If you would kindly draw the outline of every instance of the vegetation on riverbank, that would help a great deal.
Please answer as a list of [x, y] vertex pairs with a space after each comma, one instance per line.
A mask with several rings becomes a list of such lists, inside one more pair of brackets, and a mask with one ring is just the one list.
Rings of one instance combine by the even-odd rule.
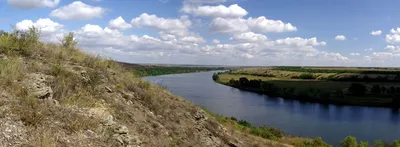
[[133, 70], [135, 74], [141, 77], [148, 76], [153, 76], [171, 74], [188, 73], [197, 72], [201, 72], [215, 70], [223, 70], [223, 68], [217, 67], [191, 67], [173, 66], [141, 66], [139, 67], [134, 67]]
[[[249, 91], [275, 96], [312, 102], [336, 104], [351, 105], [373, 106], [386, 107], [400, 107], [400, 84], [396, 82], [376, 82], [371, 78], [363, 78], [353, 81], [342, 81], [328, 80], [320, 78], [314, 78], [314, 75], [310, 73], [292, 72], [281, 71], [281, 68], [273, 67], [275, 68], [263, 68], [259, 69], [255, 68], [235, 70], [214, 75], [214, 80], [222, 84]], [[395, 70], [391, 68], [390, 72], [395, 72]], [[356, 74], [357, 78], [363, 74]], [[289, 68], [298, 70], [298, 68]], [[371, 69], [367, 72], [373, 72]], [[333, 75], [337, 73], [328, 73]], [[344, 75], [348, 73], [340, 73]], [[333, 70], [327, 69], [329, 71]]]

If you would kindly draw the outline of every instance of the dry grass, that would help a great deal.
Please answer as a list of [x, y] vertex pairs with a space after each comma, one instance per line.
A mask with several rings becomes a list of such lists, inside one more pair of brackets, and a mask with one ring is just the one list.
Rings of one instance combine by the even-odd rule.
[[[7, 60], [0, 59], [0, 85], [13, 94], [14, 102], [10, 113], [17, 115], [27, 128], [32, 146], [76, 146], [83, 145], [76, 143], [83, 138], [76, 135], [87, 130], [98, 130], [103, 121], [94, 117], [88, 117], [85, 113], [88, 108], [96, 109], [103, 108], [112, 115], [117, 123], [125, 125], [129, 128], [130, 134], [139, 136], [144, 142], [142, 146], [153, 146], [168, 145], [187, 146], [195, 144], [204, 145], [203, 139], [210, 139], [208, 132], [226, 144], [234, 138], [239, 139], [243, 138], [247, 141], [243, 144], [248, 145], [256, 139], [257, 144], [263, 145], [270, 144], [267, 140], [244, 133], [225, 134], [220, 130], [219, 125], [212, 117], [202, 123], [194, 121], [193, 116], [200, 109], [192, 104], [167, 92], [162, 88], [141, 80], [129, 70], [123, 68], [113, 61], [86, 54], [75, 48], [73, 42], [65, 40], [62, 45], [54, 44], [43, 44], [34, 39], [40, 36], [34, 31], [29, 32], [18, 32], [14, 35], [0, 35], [0, 52], [7, 56]], [[54, 92], [53, 99], [58, 101], [61, 105], [56, 105], [46, 100], [37, 99], [30, 94], [19, 81], [23, 80], [25, 75], [31, 73], [42, 73], [53, 77], [46, 80]], [[114, 138], [112, 129], [108, 128], [96, 132], [99, 136], [96, 141], [90, 140], [91, 144], [83, 144], [90, 146], [118, 146]], [[16, 35], [27, 34], [27, 39], [18, 41]], [[66, 143], [65, 138], [79, 138]], [[110, 87], [112, 91], [106, 91], [105, 86]], [[124, 93], [130, 93], [132, 96], [124, 96]], [[52, 135], [57, 133], [59, 136]]]

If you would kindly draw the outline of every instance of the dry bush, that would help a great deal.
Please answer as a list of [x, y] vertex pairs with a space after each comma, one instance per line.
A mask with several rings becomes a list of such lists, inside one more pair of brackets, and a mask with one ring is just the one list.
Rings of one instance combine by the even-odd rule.
[[13, 58], [13, 57], [6, 60], [4, 60], [0, 59], [0, 82], [1, 86], [5, 86], [6, 87], [11, 85], [14, 81], [15, 80], [21, 80], [25, 74], [26, 70], [22, 62], [19, 58]]

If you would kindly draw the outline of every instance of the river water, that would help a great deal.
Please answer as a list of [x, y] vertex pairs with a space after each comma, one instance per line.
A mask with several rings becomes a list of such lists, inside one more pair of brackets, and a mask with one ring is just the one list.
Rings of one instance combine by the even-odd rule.
[[247, 120], [254, 125], [260, 126], [263, 125], [276, 127], [286, 132], [287, 134], [312, 138], [320, 136], [324, 141], [337, 146], [341, 140], [349, 135], [355, 136], [359, 140], [369, 141], [370, 145], [375, 140], [380, 139], [391, 142], [396, 139], [400, 139], [400, 111], [389, 108], [327, 105], [312, 103], [303, 103], [296, 100], [291, 100], [267, 96], [240, 90], [227, 86], [216, 83], [212, 80], [213, 72], [207, 72], [183, 74], [166, 75], [149, 77], [145, 77], [144, 80], [165, 86], [173, 93], [182, 97], [196, 104], [206, 108], [216, 113], [226, 116], [233, 116], [239, 119]]

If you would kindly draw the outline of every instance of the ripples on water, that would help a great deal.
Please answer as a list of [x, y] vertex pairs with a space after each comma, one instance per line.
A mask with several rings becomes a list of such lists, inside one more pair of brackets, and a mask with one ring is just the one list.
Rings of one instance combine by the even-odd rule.
[[345, 137], [349, 135], [355, 136], [359, 140], [369, 141], [371, 144], [374, 140], [381, 139], [391, 142], [396, 139], [400, 139], [400, 126], [398, 126], [400, 119], [399, 109], [368, 107], [328, 105], [312, 103], [302, 102], [295, 100], [282, 99], [244, 91], [216, 83], [212, 79], [213, 72], [203, 72], [201, 73], [180, 74], [149, 77], [145, 77], [144, 79], [153, 83], [161, 84], [173, 93], [193, 102], [214, 112], [220, 114], [227, 116], [234, 116], [239, 119], [244, 119], [258, 126], [264, 125], [277, 127], [292, 135], [311, 137], [311, 138], [321, 136], [326, 142], [336, 145]]

